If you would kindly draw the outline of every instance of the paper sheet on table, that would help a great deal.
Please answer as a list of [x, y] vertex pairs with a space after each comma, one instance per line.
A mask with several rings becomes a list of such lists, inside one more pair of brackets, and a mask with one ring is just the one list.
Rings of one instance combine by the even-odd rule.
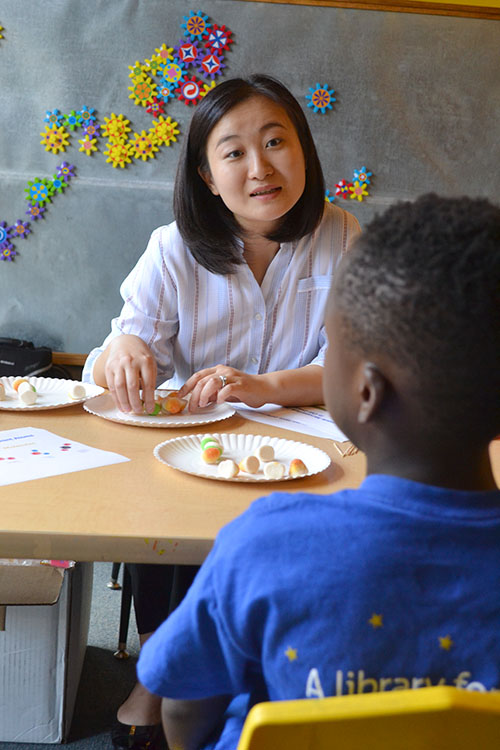
[[237, 412], [246, 418], [273, 426], [294, 431], [303, 434], [327, 438], [337, 441], [344, 441], [349, 440], [336, 425], [325, 408], [321, 407], [284, 407], [273, 404], [266, 404], [259, 408], [255, 409], [242, 405], [233, 405]]
[[28, 427], [10, 430], [0, 431], [0, 486], [93, 468], [131, 460], [121, 455], [94, 448], [62, 437], [43, 429]]

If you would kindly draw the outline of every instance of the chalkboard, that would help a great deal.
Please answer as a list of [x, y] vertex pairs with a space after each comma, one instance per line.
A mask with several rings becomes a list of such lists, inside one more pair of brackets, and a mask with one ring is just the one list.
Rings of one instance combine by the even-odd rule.
[[[121, 306], [119, 285], [145, 248], [152, 229], [172, 220], [172, 188], [180, 145], [193, 109], [177, 99], [167, 103], [165, 113], [180, 124], [176, 143], [160, 147], [154, 159], [136, 160], [123, 169], [106, 162], [104, 137], [91, 157], [79, 149], [82, 130], [71, 131], [66, 152], [54, 154], [41, 145], [47, 111], [77, 112], [88, 106], [102, 123], [113, 114], [124, 114], [134, 132], [149, 131], [153, 117], [130, 99], [129, 67], [150, 58], [164, 44], [171, 48], [179, 43], [192, 7], [178, 0], [94, 0], [89, 4], [76, 0], [1, 0], [0, 17], [0, 221], [11, 227], [20, 219], [30, 222], [31, 235], [12, 241], [17, 253], [13, 261], [0, 261], [0, 336], [24, 337], [57, 350], [85, 352], [102, 341]], [[365, 200], [335, 198], [364, 223], [391, 203], [430, 191], [446, 195], [467, 194], [497, 199], [500, 193], [499, 154], [500, 127], [499, 24], [490, 20], [228, 0], [204, 0], [200, 10], [212, 22], [232, 30], [235, 42], [226, 53], [221, 79], [262, 71], [280, 78], [302, 103], [316, 141], [331, 194], [341, 179], [351, 180], [355, 169], [366, 167], [374, 174]], [[62, 161], [75, 166], [75, 176], [61, 193], [55, 193], [40, 220], [27, 217], [29, 182], [52, 178]], [[336, 100], [326, 113], [314, 112], [306, 97], [317, 84], [333, 89]]]

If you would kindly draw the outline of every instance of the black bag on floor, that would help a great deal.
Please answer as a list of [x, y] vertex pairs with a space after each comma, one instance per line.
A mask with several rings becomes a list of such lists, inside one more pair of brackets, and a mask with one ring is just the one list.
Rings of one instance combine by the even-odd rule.
[[52, 350], [48, 347], [34, 347], [32, 342], [9, 338], [0, 338], [0, 376], [19, 376], [40, 375], [47, 372], [52, 366]]

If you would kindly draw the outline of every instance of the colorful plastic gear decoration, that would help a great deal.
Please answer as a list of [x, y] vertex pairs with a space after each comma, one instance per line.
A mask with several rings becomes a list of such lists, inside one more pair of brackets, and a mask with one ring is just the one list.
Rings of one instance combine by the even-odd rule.
[[201, 10], [197, 12], [193, 11], [190, 12], [189, 16], [184, 16], [185, 23], [181, 24], [181, 28], [184, 28], [186, 32], [186, 36], [188, 36], [193, 40], [197, 39], [201, 41], [213, 24], [208, 22], [208, 15], [204, 15]]
[[366, 167], [364, 165], [359, 169], [354, 169], [353, 176], [353, 180], [357, 180], [362, 183], [370, 184], [370, 179], [372, 175], [372, 172], [368, 171]]
[[153, 119], [153, 125], [149, 130], [151, 137], [157, 145], [163, 145], [170, 146], [172, 142], [178, 141], [176, 137], [179, 134], [178, 123], [169, 116], [166, 118], [160, 116], [157, 120]]
[[0, 260], [7, 261], [13, 261], [17, 253], [12, 245], [8, 244], [0, 248]]
[[224, 50], [228, 50], [230, 44], [233, 44], [232, 33], [225, 25], [220, 26], [213, 24], [204, 37], [205, 43], [205, 47], [211, 51], [219, 54]]
[[19, 239], [20, 238], [26, 239], [31, 232], [30, 227], [30, 222], [24, 222], [20, 219], [15, 222], [13, 226], [14, 234], [15, 238]]
[[58, 109], [51, 110], [46, 110], [46, 116], [43, 121], [49, 123], [49, 128], [56, 128], [61, 126], [63, 122], [63, 116]]
[[45, 147], [46, 152], [52, 151], [53, 155], [64, 151], [69, 144], [69, 135], [64, 127], [52, 127], [47, 126], [44, 131], [40, 133], [43, 139], [39, 142]]
[[112, 143], [117, 143], [125, 141], [128, 137], [128, 133], [132, 130], [129, 126], [130, 122], [129, 120], [125, 119], [123, 114], [116, 115], [113, 112], [109, 118], [104, 117], [105, 124], [102, 128], [103, 135], [107, 137]]
[[174, 61], [169, 61], [163, 66], [162, 73], [162, 79], [161, 83], [165, 83], [170, 85], [172, 87], [178, 86], [181, 81], [186, 73], [184, 66]]
[[134, 140], [131, 140], [130, 145], [136, 159], [142, 158], [145, 161], [150, 158], [154, 158], [159, 149], [151, 135], [142, 130], [140, 134], [134, 132]]
[[131, 66], [127, 66], [129, 67], [129, 78], [133, 79], [140, 78], [148, 72], [149, 66], [146, 65], [137, 61]]
[[207, 93], [214, 88], [215, 88], [216, 84], [215, 80], [212, 80], [210, 84], [206, 83], [203, 83], [203, 90], [201, 95], [202, 97], [206, 96]]
[[86, 121], [84, 124], [84, 136], [90, 138], [98, 138], [101, 136], [100, 129], [100, 125], [96, 124], [91, 121]]
[[350, 191], [350, 198], [353, 199], [357, 198], [361, 202], [365, 196], [366, 198], [369, 194], [366, 189], [367, 186], [366, 183], [361, 183], [357, 180], [351, 184]]
[[130, 144], [127, 142], [122, 140], [117, 142], [108, 142], [108, 148], [103, 152], [108, 157], [105, 162], [109, 162], [112, 164], [113, 168], [118, 167], [124, 168], [126, 164], [131, 163], [131, 156], [132, 154]]
[[74, 171], [75, 167], [74, 165], [71, 165], [65, 161], [64, 161], [56, 168], [58, 177], [62, 177], [67, 183], [72, 177], [75, 177]]
[[199, 58], [196, 64], [199, 70], [205, 77], [209, 77], [213, 80], [218, 75], [222, 74], [222, 69], [226, 67], [222, 62], [223, 56], [211, 52], [210, 53]]
[[334, 196], [328, 188], [325, 193], [325, 201], [330, 203], [334, 201], [335, 199], [335, 194]]
[[73, 110], [68, 114], [64, 115], [64, 123], [66, 127], [73, 131], [81, 126], [82, 120], [81, 115]]
[[97, 151], [96, 140], [95, 138], [84, 137], [86, 138], [79, 139], [80, 146], [79, 151], [84, 153], [89, 156], [91, 156], [93, 152]]
[[175, 98], [175, 90], [171, 85], [161, 81], [158, 85], [157, 93], [159, 98], [164, 102], [162, 103], [167, 103], [171, 99]]
[[7, 226], [7, 222], [3, 221], [0, 224], [0, 248], [7, 244], [12, 234], [13, 226]]
[[54, 174], [52, 179], [51, 182], [54, 189], [54, 192], [61, 193], [62, 193], [65, 187], [67, 187], [67, 182], [61, 177], [56, 174]]
[[149, 76], [145, 76], [133, 79], [132, 86], [127, 88], [132, 92], [129, 96], [136, 105], [140, 105], [144, 107], [151, 102], [156, 93], [157, 85]]
[[165, 103], [163, 99], [157, 96], [155, 96], [151, 102], [150, 102], [146, 108], [146, 111], [154, 117], [165, 113]]
[[28, 188], [25, 189], [26, 194], [26, 199], [32, 203], [35, 203], [39, 205], [43, 205], [47, 202], [51, 202], [51, 197], [54, 193], [54, 188], [51, 181], [44, 179], [36, 178], [32, 181], [28, 181]]
[[174, 90], [179, 100], [184, 102], [185, 105], [197, 104], [203, 97], [203, 83], [194, 76], [193, 75], [191, 78], [187, 78], [181, 82], [180, 86]]
[[307, 106], [312, 107], [315, 113], [319, 112], [324, 115], [328, 109], [332, 109], [332, 103], [337, 100], [333, 97], [334, 91], [333, 89], [329, 89], [327, 83], [322, 87], [318, 82], [315, 87], [309, 87], [310, 94], [306, 94], [306, 99], [309, 99]]
[[95, 109], [85, 106], [76, 113], [81, 117], [81, 122], [84, 126], [91, 122], [95, 122], [96, 116], [94, 115]]
[[40, 206], [35, 203], [30, 203], [29, 206], [28, 211], [25, 212], [31, 219], [35, 221], [41, 218], [45, 218], [42, 216], [46, 209], [44, 207]]
[[175, 57], [186, 69], [198, 59], [200, 52], [198, 48], [198, 44], [196, 41], [181, 39], [178, 45], [175, 46]]
[[167, 47], [165, 43], [159, 48], [155, 48], [156, 56], [164, 62], [173, 60], [173, 48]]
[[335, 195], [344, 199], [346, 199], [349, 197], [352, 183], [345, 180], [341, 180], [340, 182], [336, 184], [336, 188]]
[[157, 55], [153, 55], [151, 59], [146, 59], [144, 62], [144, 67], [147, 72], [153, 75], [158, 75], [159, 69], [164, 63], [163, 59]]

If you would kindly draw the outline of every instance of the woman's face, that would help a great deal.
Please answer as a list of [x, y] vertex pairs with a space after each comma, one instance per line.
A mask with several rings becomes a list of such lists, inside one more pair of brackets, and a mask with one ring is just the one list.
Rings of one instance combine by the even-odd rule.
[[212, 193], [219, 196], [243, 229], [247, 232], [266, 235], [278, 226], [282, 217], [294, 206], [304, 192], [306, 175], [304, 154], [296, 130], [285, 109], [267, 97], [257, 95], [235, 106], [223, 116], [211, 132], [207, 140], [206, 153], [209, 171], [199, 171]]

